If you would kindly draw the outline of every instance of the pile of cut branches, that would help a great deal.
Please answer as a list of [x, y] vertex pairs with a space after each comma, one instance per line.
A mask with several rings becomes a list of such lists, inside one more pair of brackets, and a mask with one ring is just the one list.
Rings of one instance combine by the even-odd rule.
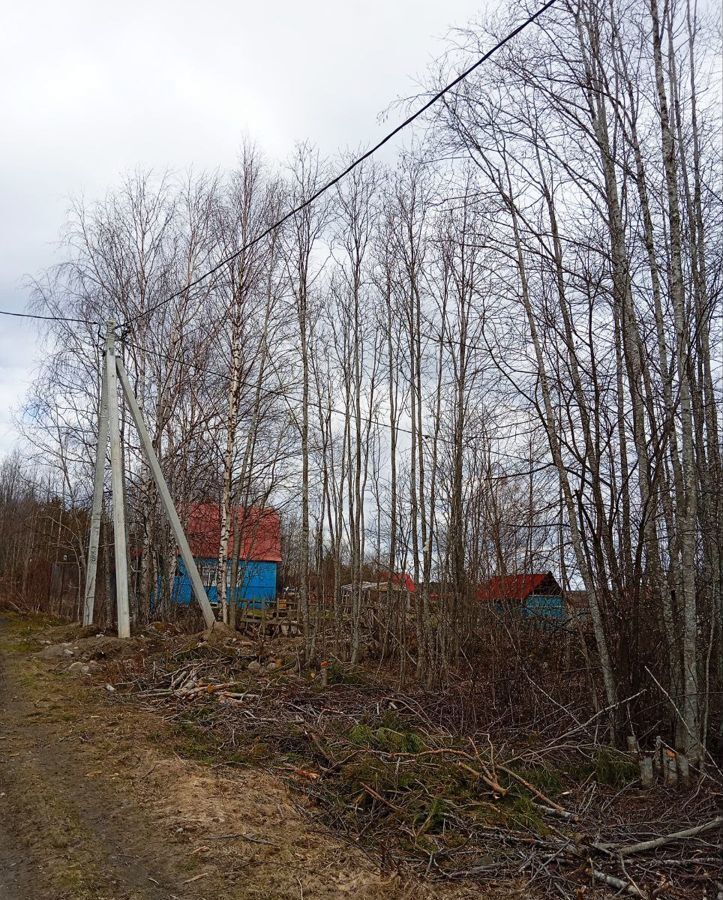
[[375, 853], [383, 867], [439, 880], [525, 878], [541, 893], [575, 898], [583, 885], [634, 896], [696, 897], [719, 878], [719, 847], [722, 819], [715, 813], [720, 794], [713, 781], [702, 781], [695, 793], [672, 792], [660, 786], [642, 791], [635, 758], [598, 742], [597, 721], [581, 721], [579, 712], [550, 708], [528, 728], [491, 721], [463, 731], [445, 722], [443, 694], [394, 691], [383, 677], [333, 666], [328, 684], [297, 671], [294, 661], [259, 652], [250, 641], [231, 645], [187, 647], [144, 658], [136, 669], [125, 660], [118, 669], [117, 695], [131, 695], [157, 707], [161, 714], [213, 741], [215, 764], [261, 766], [288, 778], [307, 813], [311, 807], [332, 828]]

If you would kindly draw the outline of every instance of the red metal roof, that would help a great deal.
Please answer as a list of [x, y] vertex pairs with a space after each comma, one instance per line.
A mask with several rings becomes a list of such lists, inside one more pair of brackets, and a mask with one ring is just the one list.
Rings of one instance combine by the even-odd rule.
[[[227, 551], [229, 559], [233, 551], [234, 533], [235, 524], [242, 529], [240, 559], [254, 561], [281, 562], [280, 518], [278, 512], [270, 508], [251, 507], [247, 509], [237, 507], [232, 510], [232, 520]], [[193, 556], [200, 558], [217, 558], [221, 534], [219, 505], [211, 503], [194, 504], [188, 511], [186, 533]]]
[[414, 593], [416, 589], [415, 583], [411, 576], [407, 573], [394, 573], [390, 575], [388, 573], [380, 578], [380, 582], [389, 581], [394, 585], [396, 585], [410, 593]]
[[551, 572], [542, 573], [499, 576], [495, 576], [478, 588], [476, 596], [479, 601], [523, 601], [538, 588], [549, 578], [554, 578]]

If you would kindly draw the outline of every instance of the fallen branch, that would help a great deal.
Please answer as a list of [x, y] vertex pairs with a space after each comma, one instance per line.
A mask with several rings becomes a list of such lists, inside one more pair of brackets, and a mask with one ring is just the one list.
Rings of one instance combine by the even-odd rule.
[[605, 873], [591, 867], [588, 872], [593, 878], [619, 890], [619, 891], [640, 897], [644, 896], [640, 890], [636, 886], [631, 883]]
[[558, 807], [551, 807], [541, 803], [533, 803], [537, 808], [541, 810], [544, 814], [572, 821], [579, 821], [579, 816]]
[[192, 877], [182, 882], [182, 885], [187, 885], [206, 877], [211, 873], [206, 872]]
[[307, 731], [306, 734], [322, 757], [333, 769], [337, 768], [339, 764], [337, 760], [329, 750], [323, 746], [318, 735], [312, 731]]
[[488, 774], [481, 772], [469, 765], [463, 762], [458, 762], [459, 767], [460, 767], [474, 776], [483, 780], [491, 789], [494, 793], [500, 796], [507, 796], [508, 790], [502, 786]]
[[532, 784], [504, 765], [498, 763], [497, 767], [514, 779], [541, 800], [544, 805], [553, 809], [562, 814], [567, 812], [564, 808], [549, 798]]
[[365, 783], [360, 783], [365, 792], [369, 794], [373, 798], [392, 809], [394, 811], [403, 815], [404, 811], [399, 807], [395, 805], [386, 799], [376, 791]]
[[210, 683], [205, 683], [191, 687], [183, 686], [175, 691], [181, 697], [186, 699], [205, 694], [210, 694], [225, 691], [229, 688], [236, 686], [239, 682], [233, 681], [220, 684]]
[[316, 772], [294, 766], [290, 764], [286, 764], [282, 767], [291, 771], [299, 776], [313, 781], [320, 778], [320, 774]]
[[719, 816], [707, 823], [654, 839], [626, 846], [618, 849], [620, 856], [627, 856], [648, 851], [675, 841], [689, 838], [705, 832], [719, 828], [723, 825], [723, 816]]

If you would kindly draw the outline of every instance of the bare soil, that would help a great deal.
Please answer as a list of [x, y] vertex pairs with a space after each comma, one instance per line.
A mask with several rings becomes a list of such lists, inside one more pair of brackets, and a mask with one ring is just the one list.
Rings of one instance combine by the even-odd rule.
[[[282, 781], [259, 769], [218, 767], [184, 758], [179, 730], [152, 709], [118, 703], [91, 672], [69, 671], [62, 646], [39, 654], [32, 640], [38, 625], [11, 614], [0, 617], [0, 899], [5, 900], [194, 900], [198, 898], [410, 898], [453, 898], [531, 896], [516, 886], [431, 886], [383, 874], [359, 847], [346, 845], [297, 805]], [[111, 639], [105, 647], [107, 655], [118, 649]]]

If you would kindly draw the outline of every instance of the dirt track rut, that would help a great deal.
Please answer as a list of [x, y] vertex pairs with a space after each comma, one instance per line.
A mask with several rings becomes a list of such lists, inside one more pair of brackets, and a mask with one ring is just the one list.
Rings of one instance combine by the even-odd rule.
[[284, 785], [262, 770], [232, 770], [197, 763], [178, 754], [176, 727], [153, 712], [108, 695], [99, 684], [67, 671], [68, 663], [40, 660], [28, 640], [38, 628], [12, 616], [0, 617], [0, 900], [258, 900], [265, 899], [324, 900], [347, 897], [404, 900], [481, 897], [477, 889], [440, 888], [385, 875], [359, 849], [342, 843], [297, 806]]

